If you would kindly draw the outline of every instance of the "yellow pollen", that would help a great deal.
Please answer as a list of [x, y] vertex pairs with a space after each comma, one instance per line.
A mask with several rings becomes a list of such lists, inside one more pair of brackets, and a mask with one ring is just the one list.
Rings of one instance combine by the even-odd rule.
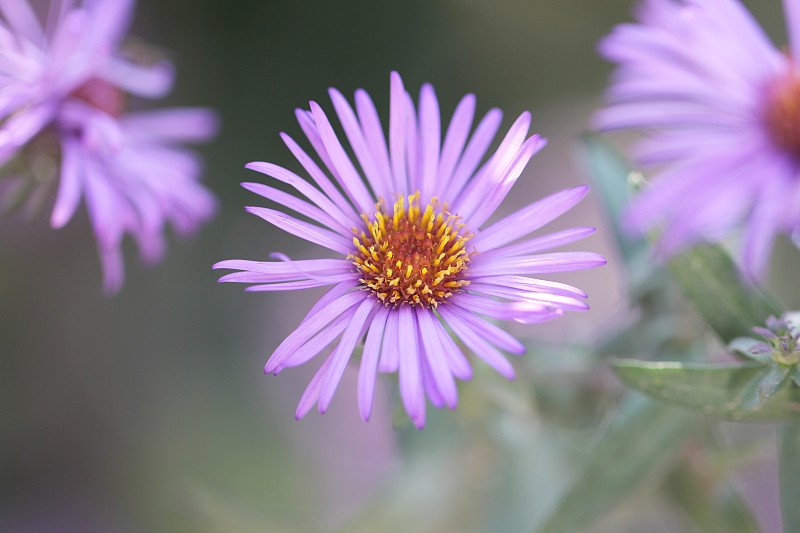
[[439, 203], [435, 198], [423, 208], [419, 204], [419, 191], [407, 196], [399, 195], [390, 213], [382, 200], [377, 204], [375, 214], [361, 214], [367, 232], [354, 228], [354, 251], [348, 256], [354, 266], [360, 283], [386, 305], [396, 307], [405, 304], [435, 308], [455, 292], [463, 291], [469, 281], [464, 279], [473, 252], [466, 252], [466, 243], [472, 237], [458, 221], [458, 216], [447, 211], [447, 206]]

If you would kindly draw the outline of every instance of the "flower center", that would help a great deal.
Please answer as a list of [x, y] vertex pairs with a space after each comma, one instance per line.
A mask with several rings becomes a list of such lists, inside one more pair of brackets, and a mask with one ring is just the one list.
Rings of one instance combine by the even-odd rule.
[[96, 108], [109, 114], [114, 117], [119, 117], [125, 109], [125, 96], [122, 91], [112, 84], [104, 80], [97, 78], [92, 78], [72, 92], [72, 96], [84, 101]]
[[357, 235], [352, 239], [357, 249], [348, 257], [356, 267], [360, 282], [386, 305], [397, 307], [404, 304], [417, 305], [433, 308], [470, 282], [463, 279], [471, 254], [466, 253], [465, 244], [473, 235], [464, 233], [464, 224], [457, 223], [458, 217], [446, 211], [446, 205], [441, 205], [434, 199], [421, 211], [419, 204], [419, 191], [412, 195], [399, 197], [394, 205], [393, 214], [388, 214], [382, 202], [376, 204], [376, 212], [371, 223], [367, 214], [361, 215], [366, 225], [366, 231], [353, 230]]
[[765, 110], [765, 119], [768, 131], [773, 141], [791, 155], [800, 160], [800, 75], [793, 67], [788, 75], [774, 81], [768, 89], [768, 100]]

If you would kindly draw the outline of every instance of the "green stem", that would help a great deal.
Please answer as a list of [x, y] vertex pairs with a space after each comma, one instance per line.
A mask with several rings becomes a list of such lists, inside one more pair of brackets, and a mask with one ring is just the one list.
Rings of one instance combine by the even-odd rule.
[[800, 498], [800, 424], [785, 424], [781, 429], [779, 445], [779, 479], [781, 511], [783, 522], [783, 531], [787, 533], [800, 531], [800, 506], [798, 502]]

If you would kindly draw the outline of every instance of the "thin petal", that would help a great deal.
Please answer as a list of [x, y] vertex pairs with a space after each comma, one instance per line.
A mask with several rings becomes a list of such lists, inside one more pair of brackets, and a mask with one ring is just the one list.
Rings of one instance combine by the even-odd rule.
[[352, 244], [343, 236], [310, 223], [304, 222], [297, 219], [280, 211], [259, 207], [248, 206], [245, 209], [249, 212], [263, 219], [281, 229], [300, 238], [346, 255], [352, 251]]
[[347, 362], [349, 361], [356, 344], [364, 333], [365, 325], [377, 310], [376, 303], [370, 300], [363, 300], [350, 318], [349, 322], [341, 339], [331, 356], [332, 362], [322, 384], [319, 399], [319, 409], [322, 414], [327, 410], [344, 372]]
[[303, 418], [318, 400], [324, 377], [326, 376], [332, 363], [332, 354], [323, 363], [315, 374], [301, 397], [296, 409], [295, 418], [299, 420]]
[[307, 217], [316, 222], [320, 223], [342, 235], [350, 234], [350, 230], [330, 214], [324, 211], [318, 207], [293, 196], [283, 191], [258, 183], [242, 183], [241, 185], [246, 189], [262, 196], [282, 206], [292, 210], [299, 214]]
[[351, 316], [354, 311], [354, 306], [363, 301], [366, 296], [363, 292], [350, 292], [332, 301], [328, 305], [314, 313], [310, 312], [296, 329], [278, 346], [269, 359], [265, 367], [265, 373], [273, 372], [277, 368], [298, 349], [332, 321], [344, 313]]
[[575, 242], [595, 233], [596, 229], [592, 227], [578, 227], [561, 231], [535, 238], [515, 244], [501, 247], [481, 254], [473, 258], [473, 261], [499, 257], [511, 257], [535, 253], [569, 244]]
[[[356, 224], [360, 220], [357, 213], [353, 210], [351, 203], [347, 200], [344, 197], [325, 174], [311, 158], [297, 144], [293, 139], [284, 133], [281, 133], [281, 138], [298, 161], [332, 202], [341, 209], [348, 221], [352, 221]], [[297, 183], [292, 185], [300, 191], [301, 184]], [[317, 203], [302, 190], [301, 193], [305, 195]], [[270, 165], [267, 163], [257, 163], [260, 165]], [[282, 179], [277, 176], [273, 176], [277, 179]]]
[[545, 273], [567, 272], [597, 267], [607, 264], [606, 259], [601, 255], [591, 252], [556, 252], [544, 254], [507, 258], [498, 258], [494, 260], [487, 260], [470, 268], [470, 276], [482, 276], [512, 274], [521, 275], [533, 275]]
[[60, 179], [56, 201], [51, 216], [51, 226], [56, 229], [63, 227], [72, 217], [79, 203], [83, 186], [83, 176], [80, 165], [80, 155], [73, 141], [65, 139], [62, 143], [62, 157]]
[[400, 75], [393, 71], [390, 76], [390, 111], [389, 134], [389, 149], [394, 190], [399, 193], [408, 193], [408, 180], [405, 163], [406, 159], [406, 130], [408, 126], [407, 110], [405, 100], [406, 93]]
[[423, 428], [425, 421], [425, 398], [420, 365], [420, 356], [418, 348], [419, 333], [413, 311], [408, 305], [403, 305], [396, 310], [399, 317], [398, 326], [398, 334], [400, 347], [398, 375], [399, 373], [399, 385], [402, 402], [409, 416], [418, 428]]
[[[442, 147], [437, 174], [436, 188], [433, 195], [438, 197], [446, 191], [451, 191], [450, 187], [448, 186], [456, 166], [462, 154], [474, 117], [476, 99], [473, 94], [468, 94], [459, 103], [449, 124]], [[461, 191], [456, 190], [451, 192], [455, 194]]]
[[364, 185], [363, 179], [356, 170], [340, 143], [322, 108], [312, 100], [310, 104], [312, 114], [323, 144], [331, 160], [339, 175], [340, 183], [361, 212], [366, 213], [374, 209], [375, 200]]
[[364, 173], [376, 197], [390, 197], [392, 190], [392, 185], [389, 179], [390, 175], [379, 171], [373, 159], [372, 154], [355, 114], [343, 95], [335, 89], [331, 88], [329, 94], [336, 110], [338, 116], [349, 142]]
[[122, 89], [138, 96], [149, 98], [162, 98], [171, 90], [174, 79], [174, 67], [169, 61], [163, 61], [151, 66], [145, 66], [133, 63], [121, 58], [110, 59], [101, 73], [100, 77]]
[[462, 189], [474, 173], [489, 146], [493, 140], [502, 120], [502, 113], [499, 109], [493, 108], [482, 119], [468, 143], [447, 187], [448, 194], [454, 197], [462, 193]]
[[497, 248], [532, 232], [562, 215], [571, 208], [587, 194], [589, 189], [587, 186], [580, 186], [558, 192], [537, 201], [489, 226], [476, 234], [471, 243], [477, 249], [484, 252]]
[[501, 349], [514, 354], [521, 354], [525, 353], [526, 349], [524, 345], [510, 334], [497, 326], [474, 314], [468, 310], [458, 305], [447, 306], [448, 312], [480, 334], [480, 336]]
[[421, 171], [420, 188], [421, 202], [425, 204], [430, 201], [434, 193], [438, 176], [437, 171], [439, 164], [439, 159], [441, 136], [441, 121], [438, 103], [433, 87], [429, 84], [423, 84], [420, 93], [420, 101], [419, 120], [421, 152]]
[[380, 350], [389, 311], [388, 307], [382, 306], [378, 310], [369, 327], [363, 350], [358, 379], [358, 394], [359, 410], [363, 420], [368, 421], [371, 415], [374, 399], [374, 393], [377, 369], [380, 356]]
[[388, 313], [388, 316], [384, 335], [378, 371], [383, 372], [395, 372], [398, 370], [399, 362], [400, 338], [399, 340], [399, 314], [394, 310]]
[[462, 321], [447, 309], [441, 309], [442, 316], [453, 331], [475, 355], [482, 359], [499, 373], [510, 380], [515, 379], [515, 372], [513, 367], [507, 359], [498, 351], [487, 342], [480, 337], [470, 326]]
[[431, 371], [431, 375], [437, 389], [447, 406], [453, 410], [458, 404], [458, 395], [455, 380], [450, 369], [446, 358], [443, 354], [438, 341], [439, 337], [436, 329], [442, 327], [429, 309], [417, 308], [415, 312], [422, 346], [424, 352], [423, 356], [427, 361]]

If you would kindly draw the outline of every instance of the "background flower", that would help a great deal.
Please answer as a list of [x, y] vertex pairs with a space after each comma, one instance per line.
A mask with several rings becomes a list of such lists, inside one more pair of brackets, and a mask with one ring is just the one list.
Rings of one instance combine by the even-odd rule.
[[[53, 228], [62, 228], [72, 217], [82, 197], [85, 201], [98, 243], [106, 293], [117, 293], [123, 281], [122, 238], [127, 233], [134, 235], [144, 260], [151, 263], [160, 259], [164, 251], [163, 227], [168, 220], [180, 234], [191, 233], [216, 210], [214, 197], [196, 181], [202, 169], [197, 156], [178, 145], [187, 142], [206, 141], [216, 133], [216, 116], [208, 109], [177, 109], [145, 114], [128, 112], [127, 94], [151, 98], [164, 96], [172, 86], [172, 65], [168, 62], [145, 63], [142, 57], [126, 57], [121, 43], [132, 17], [133, 1], [90, 0], [80, 5], [56, 0], [47, 4], [47, 14], [43, 26], [27, 0], [2, 3], [3, 24], [0, 31], [5, 40], [0, 47], [0, 120], [5, 119], [0, 128], [0, 165], [17, 155], [18, 159], [6, 169], [27, 189], [30, 182], [58, 180], [57, 198], [50, 219]], [[60, 170], [52, 175], [37, 175], [38, 160], [60, 157]], [[54, 138], [59, 146], [56, 154], [42, 138]]]
[[785, 1], [790, 48], [785, 52], [775, 47], [749, 12], [736, 0], [645, 0], [636, 6], [637, 23], [620, 25], [600, 43], [601, 54], [617, 64], [607, 95], [610, 105], [595, 116], [595, 125], [602, 130], [642, 129], [648, 136], [633, 149], [638, 162], [654, 170], [652, 186], [635, 198], [627, 222], [640, 231], [664, 225], [659, 247], [669, 255], [700, 239], [720, 240], [742, 226], [741, 260], [744, 270], [757, 279], [763, 278], [776, 233], [793, 234], [800, 225], [800, 76], [798, 69], [800, 20], [796, 1]]

